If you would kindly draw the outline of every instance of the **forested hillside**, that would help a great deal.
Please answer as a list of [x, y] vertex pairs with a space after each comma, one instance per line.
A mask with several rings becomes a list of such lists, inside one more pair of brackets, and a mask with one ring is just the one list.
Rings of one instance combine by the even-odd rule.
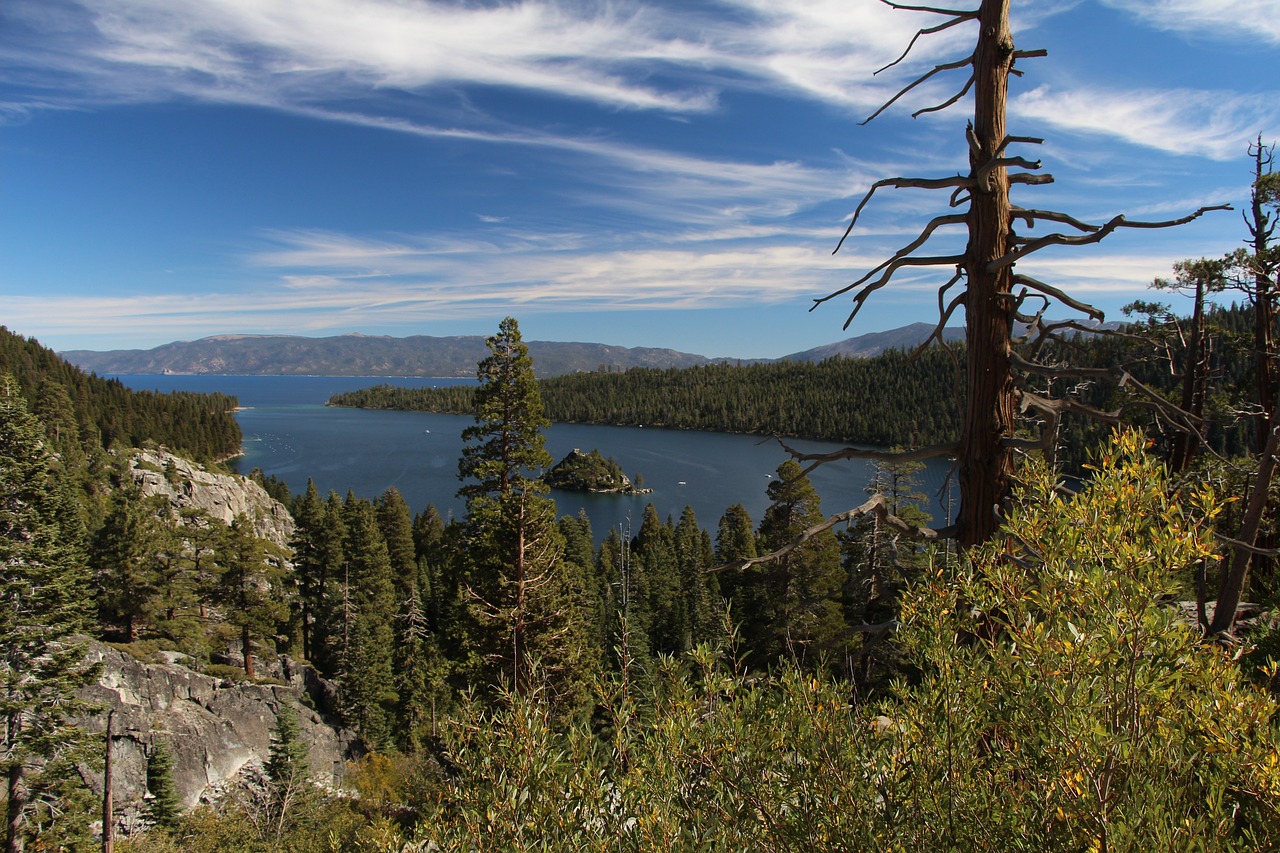
[[[651, 504], [631, 531], [611, 530], [598, 547], [587, 516], [556, 518], [540, 474], [548, 468], [542, 390], [514, 320], [505, 321], [482, 363], [459, 475], [468, 510], [458, 519], [407, 506], [394, 487], [373, 501], [259, 480], [289, 507], [297, 525], [287, 547], [258, 538], [248, 517], [223, 522], [140, 494], [139, 477], [186, 495], [183, 466], [136, 461], [134, 470], [100, 470], [93, 493], [65, 489], [78, 475], [39, 441], [52, 433], [16, 392], [0, 401], [0, 449], [25, 465], [0, 464], [0, 485], [51, 496], [20, 518], [37, 535], [6, 563], [18, 589], [51, 559], [69, 583], [23, 623], [94, 634], [145, 660], [174, 659], [221, 678], [269, 682], [280, 655], [310, 662], [326, 681], [322, 711], [357, 732], [370, 754], [344, 771], [352, 795], [298, 784], [296, 734], [283, 721], [267, 773], [187, 814], [159, 795], [121, 849], [137, 851], [356, 849], [377, 838], [383, 849], [469, 849], [480, 835], [500, 849], [526, 849], [552, 837], [557, 849], [681, 848], [700, 838], [718, 849], [786, 849], [819, 832], [855, 849], [885, 838], [891, 848], [979, 847], [988, 832], [1034, 838], [1037, 849], [1077, 849], [1096, 836], [1097, 779], [1110, 778], [1108, 832], [1134, 821], [1165, 850], [1192, 838], [1216, 838], [1224, 849], [1266, 846], [1278, 840], [1274, 670], [1265, 667], [1277, 633], [1261, 624], [1239, 655], [1209, 643], [1169, 600], [1192, 598], [1223, 575], [1213, 549], [1228, 495], [1170, 480], [1138, 432], [1094, 443], [1092, 482], [1069, 502], [1057, 492], [1058, 472], [1030, 459], [998, 543], [967, 555], [902, 533], [923, 518], [914, 463], [882, 462], [871, 488], [883, 496], [834, 526], [807, 478], [796, 461], [783, 462], [766, 488], [772, 505], [756, 520], [735, 504], [714, 520], [661, 518]], [[34, 762], [22, 768], [42, 784], [20, 831], [53, 847], [90, 843], [96, 806], [75, 775]], [[817, 365], [698, 369], [672, 380], [691, 400], [732, 383], [734, 374], [768, 377], [773, 394], [832, 370], [830, 382], [866, 381], [867, 362], [836, 360]], [[1160, 367], [1159, 348], [1130, 339], [1104, 355]], [[164, 732], [157, 732], [152, 785], [164, 791]], [[1252, 592], [1274, 595], [1274, 575], [1256, 572]], [[637, 387], [661, 388], [666, 372], [650, 372]], [[67, 512], [76, 493], [99, 511]], [[23, 714], [64, 706], [33, 699]], [[43, 696], [62, 696], [63, 682], [48, 680]], [[606, 372], [573, 380], [626, 379]], [[1123, 755], [1124, 773], [1105, 769]], [[953, 828], [946, 815], [971, 816]]]
[[[911, 442], [936, 443], [954, 439], [956, 425], [954, 381], [955, 362], [946, 351], [933, 347], [914, 359], [897, 350], [869, 359], [832, 358], [818, 363], [784, 362], [743, 365], [716, 364], [684, 369], [611, 371], [581, 373], [540, 380], [539, 385], [547, 416], [553, 421], [629, 425], [803, 437], [886, 446]], [[385, 385], [335, 396], [329, 405], [458, 413], [471, 413], [473, 389], [463, 386], [409, 390]]]
[[163, 393], [132, 391], [118, 381], [84, 373], [32, 338], [25, 338], [0, 326], [0, 374], [12, 375], [29, 406], [55, 433], [55, 440], [62, 446], [73, 444], [105, 451], [115, 446], [140, 447], [149, 443], [163, 444], [200, 462], [220, 461], [238, 454], [241, 446], [241, 431], [233, 415], [238, 400], [225, 394]]

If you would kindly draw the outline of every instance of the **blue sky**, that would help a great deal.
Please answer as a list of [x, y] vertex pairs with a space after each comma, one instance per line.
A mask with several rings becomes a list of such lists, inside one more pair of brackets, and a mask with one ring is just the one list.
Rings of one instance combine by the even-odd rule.
[[[912, 119], [911, 111], [947, 99], [964, 79], [943, 74], [864, 127], [858, 123], [919, 73], [971, 50], [972, 24], [920, 40], [905, 63], [878, 75], [935, 16], [893, 9], [875, 0], [653, 0], [649, 2], [357, 0], [5, 0], [0, 10], [0, 322], [57, 350], [139, 348], [218, 334], [490, 334], [505, 315], [518, 317], [525, 338], [668, 347], [711, 356], [772, 357], [936, 316], [938, 274], [907, 275], [876, 294], [846, 332], [847, 298], [809, 308], [905, 244], [946, 204], [945, 196], [916, 189], [878, 193], [843, 249], [832, 253], [853, 209], [872, 181], [893, 176], [938, 177], [964, 171], [965, 106]], [[1017, 47], [1048, 49], [1048, 58], [1025, 60], [1011, 91], [1010, 132], [1047, 140], [1017, 153], [1042, 160], [1053, 186], [1018, 188], [1015, 204], [1058, 209], [1099, 224], [1117, 214], [1162, 221], [1217, 202], [1238, 207], [1169, 231], [1123, 230], [1087, 249], [1045, 249], [1017, 268], [1095, 303], [1113, 317], [1178, 259], [1222, 254], [1241, 244], [1251, 168], [1246, 145], [1280, 137], [1280, 2], [1272, 0], [1013, 0]]]

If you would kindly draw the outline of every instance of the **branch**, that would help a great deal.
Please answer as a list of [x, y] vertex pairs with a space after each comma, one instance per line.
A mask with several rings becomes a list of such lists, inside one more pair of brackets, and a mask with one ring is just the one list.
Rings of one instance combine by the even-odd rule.
[[1035, 220], [1041, 219], [1068, 225], [1082, 232], [1091, 232], [1096, 230], [1098, 226], [1082, 222], [1067, 214], [1058, 211], [1035, 209], [1030, 209], [1014, 206], [1011, 210], [1012, 218], [1024, 220], [1031, 227], [1035, 228]]
[[890, 3], [889, 5], [896, 9], [910, 9], [914, 11], [926, 11], [954, 15], [953, 20], [928, 28], [922, 28], [913, 36], [906, 48], [898, 58], [873, 73], [874, 76], [897, 65], [905, 59], [921, 36], [938, 33], [969, 20], [974, 20], [978, 18], [978, 12], [961, 12], [929, 8], [900, 6]]
[[[870, 295], [887, 284], [899, 269], [909, 266], [941, 266], [958, 264], [963, 260], [963, 256], [927, 256], [919, 258], [903, 258], [896, 261], [891, 266], [878, 280], [867, 285], [854, 296], [855, 306], [843, 324], [842, 330], [847, 330]], [[831, 298], [827, 297], [821, 300], [815, 300], [815, 303]]]
[[899, 177], [880, 180], [871, 186], [857, 207], [850, 223], [832, 254], [838, 252], [856, 224], [861, 212], [876, 190], [884, 186], [891, 186], [895, 188], [913, 188], [936, 189], [952, 187], [959, 188], [970, 187], [974, 185], [973, 179], [963, 176], [957, 175], [952, 177], [935, 179], [923, 178], [907, 178]]
[[1050, 245], [1060, 245], [1081, 246], [1099, 242], [1112, 232], [1121, 227], [1151, 229], [1172, 227], [1188, 223], [1210, 211], [1233, 209], [1229, 204], [1202, 207], [1188, 215], [1177, 219], [1159, 222], [1128, 221], [1123, 214], [1116, 216], [1089, 234], [1074, 237], [1058, 233], [1049, 234], [1027, 241], [1020, 247], [1012, 250], [1003, 256], [988, 263], [987, 270], [993, 272], [1015, 263], [1022, 257]]
[[951, 16], [964, 16], [974, 18], [980, 14], [976, 11], [946, 9], [937, 7], [909, 5], [899, 3], [892, 0], [881, 0], [881, 2], [896, 10], [925, 12]]
[[949, 534], [950, 530], [937, 530], [915, 526], [889, 513], [886, 498], [878, 493], [861, 505], [845, 512], [834, 515], [822, 522], [806, 529], [796, 536], [791, 542], [776, 550], [767, 554], [707, 569], [707, 573], [712, 574], [733, 570], [741, 571], [756, 565], [775, 561], [791, 553], [816, 536], [842, 523], [847, 523], [870, 513], [876, 514], [882, 522], [905, 534], [924, 539], [935, 540]]
[[975, 176], [976, 181], [979, 186], [990, 191], [990, 176], [998, 168], [1018, 167], [1033, 170], [1039, 170], [1042, 165], [1040, 161], [1031, 161], [1021, 157], [994, 157], [978, 169]]
[[801, 473], [806, 476], [821, 465], [830, 462], [851, 459], [868, 459], [888, 463], [910, 462], [957, 455], [959, 451], [959, 443], [942, 444], [902, 451], [890, 451], [847, 447], [827, 453], [805, 453], [794, 449], [779, 439], [780, 446], [795, 460], [801, 462], [814, 462]]
[[928, 107], [922, 108], [912, 113], [912, 118], [918, 118], [920, 115], [944, 110], [954, 104], [970, 91], [975, 82], [975, 78], [972, 74], [962, 88], [947, 100], [939, 104]]
[[1074, 309], [1091, 317], [1101, 323], [1104, 319], [1104, 312], [1096, 307], [1078, 300], [1057, 288], [1029, 276], [1017, 274], [1012, 276], [1011, 283], [1017, 285], [1021, 285], [1053, 298]]
[[952, 314], [958, 306], [965, 303], [965, 292], [961, 292], [947, 305], [943, 307], [943, 298], [946, 291], [963, 277], [963, 271], [958, 271], [947, 283], [940, 287], [938, 292], [939, 302], [939, 319], [929, 336], [916, 347], [908, 356], [908, 362], [912, 362], [920, 356], [935, 339], [940, 344], [945, 344], [943, 337], [943, 331]]
[[938, 65], [900, 90], [890, 100], [885, 103], [866, 119], [858, 124], [864, 126], [873, 120], [906, 94], [917, 86], [923, 83], [935, 75], [944, 71], [954, 70], [966, 66], [973, 66], [973, 55], [964, 59]]

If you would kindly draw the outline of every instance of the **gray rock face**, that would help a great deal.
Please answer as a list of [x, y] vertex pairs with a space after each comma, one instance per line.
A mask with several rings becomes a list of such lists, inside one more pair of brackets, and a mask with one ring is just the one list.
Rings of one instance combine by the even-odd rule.
[[[161, 450], [136, 450], [131, 461], [132, 474], [145, 496], [164, 496], [174, 511], [189, 508], [203, 510], [211, 517], [229, 525], [236, 517], [252, 519], [256, 535], [283, 548], [287, 547], [295, 528], [294, 520], [283, 505], [271, 498], [261, 486], [247, 477], [213, 473], [190, 461]], [[166, 475], [166, 470], [172, 470], [172, 476]]]
[[[124, 822], [139, 811], [146, 795], [146, 758], [155, 743], [164, 740], [174, 759], [174, 783], [184, 804], [188, 808], [230, 786], [245, 775], [259, 771], [269, 755], [270, 739], [280, 707], [290, 703], [298, 716], [301, 740], [307, 745], [311, 772], [317, 783], [339, 787], [346, 762], [365, 752], [356, 735], [314, 710], [323, 706], [325, 685], [311, 670], [283, 660], [287, 684], [271, 685], [232, 682], [195, 672], [177, 664], [148, 664], [107, 645], [91, 643], [90, 658], [104, 663], [98, 683], [84, 689], [79, 696], [102, 706], [102, 712], [81, 723], [88, 731], [105, 734], [108, 712], [114, 711], [113, 766], [114, 798]], [[91, 786], [101, 792], [101, 779], [89, 779]]]

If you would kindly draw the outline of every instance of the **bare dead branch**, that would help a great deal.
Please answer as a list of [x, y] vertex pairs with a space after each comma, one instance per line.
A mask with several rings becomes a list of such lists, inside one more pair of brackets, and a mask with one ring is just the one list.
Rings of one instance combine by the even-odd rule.
[[955, 10], [936, 7], [910, 5], [899, 3], [894, 0], [881, 0], [882, 3], [896, 10], [925, 12], [950, 16], [963, 16], [977, 18], [978, 11], [959, 10]]
[[1005, 168], [1016, 167], [1036, 170], [1040, 169], [1042, 165], [1040, 161], [1033, 161], [1020, 157], [996, 157], [991, 159], [978, 169], [975, 178], [977, 185], [989, 190], [990, 186], [990, 176], [998, 168]]
[[813, 462], [801, 472], [806, 476], [821, 465], [831, 462], [850, 459], [868, 459], [891, 464], [954, 456], [958, 453], [958, 443], [941, 444], [902, 451], [891, 451], [848, 447], [827, 453], [804, 453], [789, 446], [779, 438], [778, 444], [797, 462]]
[[1098, 226], [1083, 222], [1065, 213], [1051, 210], [1031, 209], [1013, 206], [1011, 212], [1012, 218], [1024, 220], [1031, 227], [1035, 227], [1035, 220], [1040, 219], [1068, 225], [1082, 232], [1093, 232]]
[[[961, 13], [956, 12], [952, 20], [932, 27], [920, 29], [912, 38], [906, 48], [898, 58], [873, 73], [873, 77], [899, 64], [908, 56], [916, 43], [921, 37], [938, 33], [969, 20], [975, 20], [978, 16], [977, 12]], [[949, 14], [940, 10], [931, 10], [917, 9], [917, 11], [932, 11]], [[907, 7], [895, 6], [894, 8], [902, 9]]]
[[1012, 284], [1020, 285], [1057, 300], [1062, 303], [1101, 322], [1104, 320], [1104, 312], [1096, 307], [1075, 298], [1061, 290], [1046, 283], [1031, 277], [1015, 273], [1012, 278]]
[[998, 156], [1002, 156], [1007, 147], [1012, 144], [1031, 144], [1038, 145], [1043, 144], [1045, 140], [1043, 138], [1026, 136], [1006, 135], [995, 153]]
[[928, 337], [912, 350], [908, 357], [908, 363], [916, 360], [935, 340], [940, 344], [944, 344], [943, 333], [946, 324], [957, 307], [965, 302], [965, 293], [961, 291], [944, 309], [942, 301], [944, 292], [962, 278], [963, 272], [959, 271], [945, 284], [939, 288], [939, 319]]
[[734, 570], [741, 571], [756, 565], [775, 561], [791, 553], [816, 536], [841, 524], [850, 522], [864, 515], [876, 514], [882, 523], [902, 533], [919, 539], [934, 540], [944, 537], [944, 531], [915, 526], [889, 513], [887, 499], [878, 493], [860, 506], [835, 515], [803, 531], [781, 548], [767, 554], [708, 569], [707, 573], [712, 574]]
[[909, 243], [901, 248], [891, 257], [869, 271], [856, 281], [845, 287], [817, 301], [822, 302], [840, 295], [865, 283], [873, 276], [891, 265], [897, 260], [905, 258], [913, 251], [923, 245], [938, 228], [950, 225], [965, 225], [967, 217], [961, 214], [936, 217], [926, 224], [920, 233]]
[[849, 225], [839, 241], [832, 254], [838, 252], [856, 224], [861, 212], [877, 189], [882, 187], [936, 189], [952, 187], [961, 188], [972, 186], [973, 182], [971, 178], [958, 175], [952, 177], [932, 179], [926, 178], [908, 178], [898, 177], [881, 180], [872, 185], [858, 205]]
[[891, 98], [866, 119], [859, 123], [860, 126], [866, 125], [877, 117], [905, 95], [916, 87], [927, 81], [937, 74], [947, 71], [973, 65], [973, 55], [964, 59], [938, 65], [915, 80], [899, 91]]
[[1188, 215], [1177, 219], [1158, 222], [1130, 221], [1122, 214], [1116, 216], [1090, 233], [1078, 236], [1072, 236], [1059, 233], [1048, 234], [1028, 241], [988, 264], [988, 270], [994, 271], [1017, 262], [1020, 258], [1051, 245], [1062, 245], [1077, 246], [1097, 243], [1120, 227], [1146, 229], [1168, 228], [1188, 223], [1211, 211], [1232, 209], [1231, 205], [1222, 204], [1203, 207]]
[[970, 91], [975, 82], [975, 77], [970, 75], [963, 87], [952, 96], [945, 101], [935, 105], [919, 109], [912, 113], [912, 118], [917, 118], [921, 115], [943, 110], [954, 104]]
[[1037, 185], [1045, 185], [1054, 183], [1055, 179], [1051, 174], [1016, 173], [1009, 176], [1010, 184]]
[[1026, 373], [1053, 379], [1086, 379], [1117, 378], [1115, 374], [1111, 368], [1093, 368], [1058, 366], [1049, 365], [1028, 361], [1015, 351], [1011, 351], [1009, 355], [1010, 360], [1013, 365]]
[[[957, 264], [963, 260], [963, 256], [927, 256], [915, 258], [906, 257], [895, 260], [879, 279], [864, 286], [853, 298], [855, 306], [843, 324], [842, 329], [847, 330], [868, 298], [876, 291], [885, 286], [892, 278], [897, 271], [905, 267], [916, 266], [947, 266]], [[828, 296], [821, 299], [815, 300], [815, 304], [810, 310], [815, 309], [816, 305], [832, 297]]]

